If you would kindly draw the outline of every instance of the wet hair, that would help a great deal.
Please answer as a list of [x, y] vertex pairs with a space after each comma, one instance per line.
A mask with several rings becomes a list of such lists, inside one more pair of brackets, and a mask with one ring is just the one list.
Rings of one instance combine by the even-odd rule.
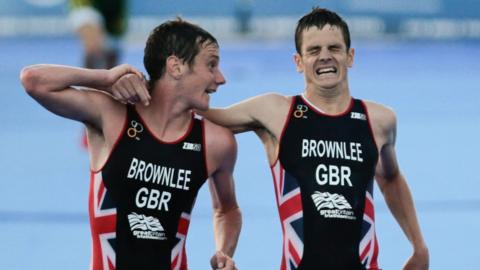
[[166, 61], [168, 57], [174, 55], [186, 63], [191, 67], [193, 65], [195, 57], [200, 51], [201, 47], [210, 43], [214, 44], [218, 46], [218, 42], [210, 33], [198, 26], [177, 17], [176, 20], [171, 20], [161, 24], [154, 29], [148, 37], [144, 51], [144, 65], [149, 77], [149, 89], [152, 89], [156, 81], [160, 79], [165, 72]]
[[295, 33], [295, 44], [297, 53], [301, 54], [301, 48], [302, 44], [303, 32], [313, 26], [317, 27], [321, 29], [326, 25], [336, 26], [341, 29], [347, 50], [350, 50], [351, 42], [349, 30], [347, 23], [336, 13], [329, 10], [317, 7], [313, 7], [311, 12], [305, 15], [298, 21]]

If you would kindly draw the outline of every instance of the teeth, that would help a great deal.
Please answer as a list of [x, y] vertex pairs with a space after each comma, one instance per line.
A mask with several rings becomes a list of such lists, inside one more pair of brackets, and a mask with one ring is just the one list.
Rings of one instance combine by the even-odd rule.
[[316, 73], [319, 75], [324, 73], [335, 72], [336, 72], [336, 69], [333, 67], [328, 67], [330, 68], [317, 69]]

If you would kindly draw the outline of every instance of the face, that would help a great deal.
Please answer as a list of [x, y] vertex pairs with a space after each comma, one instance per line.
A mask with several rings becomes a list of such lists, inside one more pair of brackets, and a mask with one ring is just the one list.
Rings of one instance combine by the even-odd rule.
[[207, 43], [201, 46], [200, 52], [196, 55], [192, 65], [190, 67], [185, 62], [186, 70], [183, 80], [183, 83], [185, 91], [185, 98], [193, 108], [200, 110], [207, 110], [209, 107], [209, 96], [217, 91], [218, 87], [226, 82], [219, 66], [219, 49], [217, 45], [213, 43]]
[[322, 29], [315, 27], [311, 27], [303, 32], [301, 54], [295, 54], [295, 60], [298, 71], [304, 73], [307, 89], [313, 88], [326, 90], [331, 89], [336, 89], [343, 86], [347, 87], [347, 71], [353, 64], [354, 50], [351, 48], [347, 51], [345, 42], [340, 28], [326, 24]]

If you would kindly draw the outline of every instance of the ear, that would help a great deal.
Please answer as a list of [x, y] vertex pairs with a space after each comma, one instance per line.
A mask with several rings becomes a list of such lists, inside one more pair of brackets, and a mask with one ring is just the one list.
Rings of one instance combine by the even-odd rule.
[[184, 63], [177, 57], [178, 56], [172, 55], [167, 58], [166, 63], [166, 73], [175, 79], [180, 79], [183, 74], [184, 70]]
[[347, 65], [350, 69], [353, 65], [354, 61], [355, 50], [354, 48], [350, 48], [348, 52], [347, 53]]
[[295, 53], [293, 57], [293, 59], [296, 65], [296, 68], [297, 72], [302, 73], [303, 73], [304, 69], [302, 59], [300, 54], [296, 53]]

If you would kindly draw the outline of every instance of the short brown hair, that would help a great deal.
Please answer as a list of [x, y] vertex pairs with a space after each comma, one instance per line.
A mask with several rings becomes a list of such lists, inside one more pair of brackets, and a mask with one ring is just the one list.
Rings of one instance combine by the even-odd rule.
[[149, 77], [149, 86], [152, 87], [156, 81], [162, 77], [165, 71], [166, 59], [170, 56], [174, 55], [191, 66], [195, 57], [200, 51], [201, 46], [206, 43], [212, 43], [218, 46], [218, 42], [210, 33], [198, 26], [177, 17], [177, 19], [165, 22], [155, 28], [151, 33], [148, 38], [144, 52], [144, 65]]
[[297, 53], [301, 54], [302, 38], [303, 31], [307, 30], [311, 27], [315, 26], [321, 29], [328, 24], [332, 26], [336, 26], [341, 29], [347, 50], [350, 49], [351, 43], [349, 29], [347, 24], [338, 14], [327, 9], [320, 8], [318, 7], [314, 7], [311, 12], [305, 15], [298, 21], [295, 33], [295, 44]]

